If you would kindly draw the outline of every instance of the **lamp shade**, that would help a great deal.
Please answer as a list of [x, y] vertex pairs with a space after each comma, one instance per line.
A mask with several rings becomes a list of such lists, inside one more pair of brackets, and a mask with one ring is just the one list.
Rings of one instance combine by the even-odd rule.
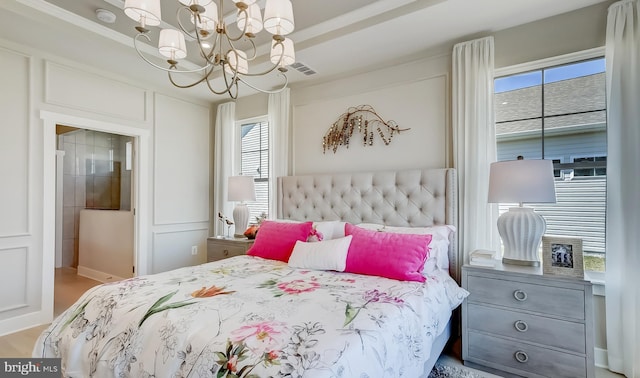
[[295, 54], [293, 42], [290, 38], [285, 38], [280, 45], [274, 40], [272, 43], [270, 58], [271, 62], [275, 64], [280, 64], [280, 66], [287, 66], [293, 64], [295, 61]]
[[161, 9], [160, 0], [125, 0], [124, 13], [133, 20], [139, 22], [143, 25], [156, 26], [160, 24], [161, 20]]
[[230, 176], [228, 179], [228, 201], [255, 201], [256, 199], [255, 191], [254, 180], [252, 176]]
[[[259, 32], [263, 29], [262, 16], [260, 8], [258, 4], [254, 3], [248, 7], [245, 11], [238, 9], [237, 20], [237, 27], [242, 31], [244, 30], [246, 34], [254, 35]], [[246, 24], [246, 30], [244, 29]]]
[[293, 32], [295, 26], [293, 14], [292, 4], [290, 0], [267, 0], [265, 5], [264, 22], [264, 28], [270, 33], [276, 35], [286, 35]]
[[203, 6], [204, 12], [199, 14], [200, 20], [196, 18], [195, 14], [191, 16], [191, 22], [196, 25], [200, 28], [209, 32], [212, 32], [216, 30], [218, 23], [218, 11], [216, 3], [210, 3]]
[[173, 29], [162, 29], [160, 33], [159, 38], [158, 47], [159, 51], [162, 55], [171, 59], [181, 59], [185, 58], [187, 54], [185, 40], [183, 34], [177, 30]]
[[492, 163], [490, 167], [490, 174], [488, 200], [489, 203], [556, 203], [556, 198], [553, 169], [553, 164], [551, 160], [512, 160]]
[[195, 5], [204, 6], [205, 6], [212, 2], [212, 0], [177, 0], [181, 3], [187, 6]]

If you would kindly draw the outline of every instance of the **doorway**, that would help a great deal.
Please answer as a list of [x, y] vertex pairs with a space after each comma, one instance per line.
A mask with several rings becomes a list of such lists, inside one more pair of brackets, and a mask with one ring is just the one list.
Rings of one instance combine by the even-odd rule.
[[133, 195], [134, 162], [133, 137], [99, 131], [76, 128], [58, 124], [56, 128], [57, 149], [56, 154], [56, 275], [60, 274], [60, 270], [65, 270], [67, 275], [75, 271], [80, 275], [101, 282], [110, 282], [132, 277], [134, 272], [133, 243]]
[[132, 182], [132, 210], [134, 214], [133, 225], [133, 248], [135, 275], [149, 274], [148, 232], [150, 221], [148, 209], [149, 167], [149, 131], [146, 124], [135, 127], [46, 111], [40, 111], [40, 117], [43, 121], [43, 218], [42, 222], [43, 232], [42, 301], [41, 322], [49, 322], [53, 319], [54, 301], [54, 282], [56, 234], [55, 229], [56, 219], [56, 124], [64, 125], [80, 129], [90, 130], [127, 136], [133, 138], [133, 149], [136, 153], [132, 162], [135, 173]]

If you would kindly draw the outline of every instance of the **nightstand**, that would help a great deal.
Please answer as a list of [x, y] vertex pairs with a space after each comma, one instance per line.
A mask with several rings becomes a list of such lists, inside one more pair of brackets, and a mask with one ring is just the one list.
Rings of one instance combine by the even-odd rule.
[[534, 377], [583, 377], [594, 378], [594, 360], [593, 302], [591, 282], [579, 279], [542, 274], [542, 268], [507, 265], [499, 262], [495, 268], [464, 265], [462, 269], [462, 286], [471, 293], [462, 306], [462, 358], [465, 364], [500, 375]]
[[235, 256], [246, 254], [247, 250], [253, 245], [254, 240], [245, 238], [225, 238], [209, 237], [207, 240], [207, 262], [215, 261]]

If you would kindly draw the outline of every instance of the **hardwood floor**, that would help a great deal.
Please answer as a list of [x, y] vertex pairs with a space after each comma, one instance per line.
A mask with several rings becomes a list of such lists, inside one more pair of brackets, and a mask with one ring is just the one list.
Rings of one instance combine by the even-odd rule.
[[[73, 304], [85, 291], [94, 286], [101, 283], [78, 275], [77, 276], [75, 268], [58, 268], [55, 272], [54, 301], [54, 317], [56, 317]], [[7, 335], [0, 338], [0, 357], [31, 357], [33, 346], [37, 338], [43, 330], [47, 328], [48, 324], [46, 324]]]
[[92, 287], [101, 283], [99, 282], [76, 274], [76, 269], [70, 268], [58, 268], [55, 273], [54, 316], [56, 317], [66, 310], [69, 307], [85, 292]]

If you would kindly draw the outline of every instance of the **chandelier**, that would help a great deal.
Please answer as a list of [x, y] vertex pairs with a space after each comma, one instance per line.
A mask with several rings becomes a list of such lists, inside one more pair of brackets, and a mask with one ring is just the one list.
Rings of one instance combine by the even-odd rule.
[[[139, 24], [135, 29], [139, 32], [134, 38], [134, 47], [142, 59], [156, 68], [166, 71], [170, 82], [178, 88], [189, 88], [202, 83], [206, 84], [210, 91], [218, 95], [228, 94], [233, 99], [237, 99], [239, 82], [263, 93], [276, 93], [285, 89], [288, 83], [286, 66], [295, 63], [295, 55], [293, 42], [284, 36], [294, 31], [294, 22], [291, 0], [266, 0], [263, 18], [261, 9], [256, 0], [232, 0], [236, 9], [236, 30], [229, 30], [225, 20], [224, 8], [225, 0], [179, 0], [180, 6], [176, 14], [179, 30], [174, 28], [160, 29], [157, 51], [168, 60], [166, 68], [151, 61], [141, 50], [139, 44], [143, 39], [150, 43], [149, 30], [146, 26], [156, 26], [162, 24], [160, 0], [125, 0], [124, 13]], [[257, 56], [256, 44], [252, 38], [263, 29], [272, 34], [270, 66], [260, 72], [249, 72], [249, 62], [255, 60]], [[180, 69], [178, 61], [187, 57], [187, 52], [185, 39], [196, 41], [200, 55], [198, 67], [193, 69]], [[251, 83], [247, 78], [267, 75], [275, 71], [282, 82], [275, 90], [262, 89]], [[178, 83], [173, 76], [177, 74], [198, 74], [197, 80], [184, 84]], [[216, 87], [213, 80], [222, 77], [223, 84]]]

